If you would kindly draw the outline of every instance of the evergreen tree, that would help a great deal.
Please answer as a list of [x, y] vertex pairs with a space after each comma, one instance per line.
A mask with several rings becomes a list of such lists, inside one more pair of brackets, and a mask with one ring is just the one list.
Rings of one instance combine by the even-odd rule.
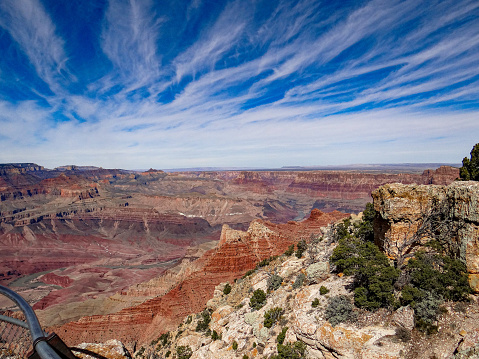
[[470, 152], [471, 158], [464, 157], [462, 162], [463, 166], [460, 169], [460, 178], [463, 180], [470, 180], [479, 181], [479, 143], [477, 143]]

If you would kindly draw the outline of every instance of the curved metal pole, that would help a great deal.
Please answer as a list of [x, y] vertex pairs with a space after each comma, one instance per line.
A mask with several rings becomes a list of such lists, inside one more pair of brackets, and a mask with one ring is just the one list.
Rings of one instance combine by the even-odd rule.
[[0, 321], [2, 321], [10, 323], [14, 325], [19, 326], [25, 329], [29, 330], [28, 324], [23, 321], [10, 317], [2, 315], [0, 315]]
[[37, 318], [36, 315], [31, 307], [20, 295], [6, 287], [0, 285], [0, 294], [4, 295], [14, 302], [21, 309], [25, 316], [27, 324], [29, 328], [31, 334], [35, 349], [39, 355], [43, 359], [61, 359], [59, 355], [46, 343], [45, 339], [45, 335]]

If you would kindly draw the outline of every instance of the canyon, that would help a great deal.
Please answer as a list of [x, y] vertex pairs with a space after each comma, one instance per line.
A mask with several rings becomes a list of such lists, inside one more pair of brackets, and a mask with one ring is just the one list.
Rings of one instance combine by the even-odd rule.
[[[370, 193], [383, 184], [390, 183], [447, 185], [458, 177], [458, 169], [446, 166], [420, 173], [384, 173], [353, 171], [193, 171], [168, 173], [156, 170], [141, 172], [91, 167], [65, 166], [49, 170], [35, 164], [0, 165], [0, 282], [20, 292], [34, 307], [43, 323], [53, 327], [70, 343], [86, 340], [124, 339], [130, 348], [137, 342], [148, 340], [157, 334], [153, 328], [176, 326], [188, 311], [201, 310], [219, 282], [231, 281], [251, 269], [264, 258], [284, 252], [289, 245], [321, 233], [323, 227], [352, 213], [359, 213], [371, 199]], [[8, 303], [0, 302], [0, 307], [8, 307]]]

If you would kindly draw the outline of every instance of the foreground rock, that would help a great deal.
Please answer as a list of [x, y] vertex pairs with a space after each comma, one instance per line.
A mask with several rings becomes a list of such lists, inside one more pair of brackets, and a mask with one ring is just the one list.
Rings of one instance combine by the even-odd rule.
[[[173, 356], [180, 347], [191, 349], [192, 359], [241, 358], [266, 358], [277, 353], [277, 339], [283, 328], [287, 328], [283, 344], [300, 341], [306, 344], [305, 358], [332, 359], [343, 358], [386, 359], [413, 358], [417, 359], [442, 358], [450, 359], [472, 357], [477, 351], [479, 339], [479, 306], [476, 301], [459, 305], [447, 304], [438, 320], [439, 333], [432, 335], [423, 334], [414, 328], [413, 310], [409, 307], [402, 307], [392, 312], [382, 309], [372, 313], [354, 308], [355, 318], [352, 322], [331, 325], [324, 316], [329, 298], [340, 295], [353, 296], [349, 289], [351, 278], [330, 274], [318, 283], [312, 284], [306, 280], [300, 287], [294, 285], [298, 276], [315, 261], [308, 252], [301, 258], [281, 256], [266, 266], [258, 269], [252, 274], [236, 281], [228, 295], [223, 294], [225, 283], [218, 285], [207, 307], [211, 310], [211, 320], [208, 331], [199, 331], [197, 325], [203, 319], [201, 314], [188, 315], [179, 326], [166, 334], [165, 341], [160, 339], [138, 346], [135, 354], [144, 358], [167, 357], [169, 352]], [[248, 303], [254, 289], [267, 289], [267, 278], [274, 274], [281, 274], [283, 282], [279, 288], [268, 293], [265, 305], [258, 310], [253, 310]], [[265, 313], [276, 307], [282, 308], [283, 313], [280, 319], [269, 328], [264, 325]], [[334, 244], [320, 242], [318, 246], [325, 255], [331, 252]], [[320, 287], [326, 287], [329, 291], [325, 296], [320, 294]], [[314, 299], [318, 299], [318, 306], [312, 306]], [[211, 333], [217, 333], [213, 339]]]

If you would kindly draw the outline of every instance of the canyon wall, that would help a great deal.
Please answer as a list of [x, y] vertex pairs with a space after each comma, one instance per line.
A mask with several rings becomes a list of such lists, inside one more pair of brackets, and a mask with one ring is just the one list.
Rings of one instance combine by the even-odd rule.
[[100, 342], [115, 338], [125, 342], [130, 349], [136, 343], [145, 343], [157, 337], [162, 333], [175, 328], [187, 314], [201, 311], [212, 296], [217, 285], [222, 282], [231, 282], [242, 275], [247, 271], [254, 268], [258, 262], [271, 256], [283, 253], [291, 244], [295, 244], [301, 239], [309, 239], [311, 234], [320, 234], [324, 226], [350, 215], [338, 212], [327, 214], [315, 209], [308, 218], [301, 222], [291, 222], [284, 224], [275, 224], [259, 220], [253, 221], [247, 231], [235, 230], [226, 225], [222, 229], [220, 240], [215, 248], [207, 252], [194, 263], [196, 270], [185, 278], [166, 294], [147, 301], [133, 308], [128, 308], [107, 316], [95, 316], [85, 317], [75, 322], [68, 323], [58, 328], [54, 328], [59, 335], [71, 345], [84, 341], [96, 341]]

